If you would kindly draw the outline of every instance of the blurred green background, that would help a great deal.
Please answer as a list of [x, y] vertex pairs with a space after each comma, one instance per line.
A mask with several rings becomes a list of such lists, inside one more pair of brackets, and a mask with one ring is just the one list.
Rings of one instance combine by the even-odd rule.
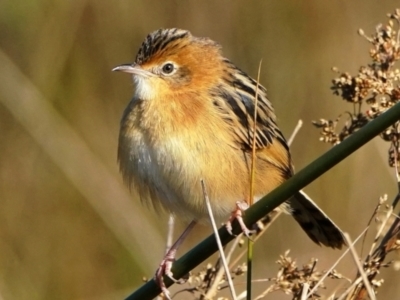
[[[331, 94], [330, 81], [335, 75], [330, 70], [332, 66], [353, 72], [369, 61], [367, 42], [356, 34], [358, 28], [363, 28], [367, 34], [372, 33], [377, 24], [387, 22], [386, 14], [399, 6], [398, 0], [388, 1], [225, 1], [70, 1], [40, 0], [22, 1], [2, 0], [0, 4], [0, 289], [0, 299], [121, 299], [139, 286], [143, 275], [152, 276], [163, 254], [168, 216], [158, 216], [139, 202], [122, 183], [116, 162], [116, 151], [120, 117], [132, 94], [131, 78], [125, 74], [112, 73], [111, 69], [118, 64], [132, 62], [143, 39], [150, 32], [161, 27], [178, 27], [190, 30], [194, 35], [210, 37], [220, 43], [226, 56], [251, 75], [256, 76], [259, 62], [262, 58], [261, 82], [266, 86], [278, 116], [278, 123], [288, 137], [300, 118], [305, 122], [292, 147], [296, 168], [300, 169], [327, 150], [329, 146], [318, 141], [319, 133], [310, 122], [321, 117], [334, 118], [343, 111], [353, 109]], [[394, 172], [387, 167], [387, 145], [376, 139], [305, 189], [337, 223], [354, 238], [364, 229], [380, 196], [387, 192], [392, 199], [396, 191]], [[319, 258], [318, 268], [328, 268], [342, 252], [314, 246], [291, 218], [283, 216], [256, 246], [255, 278], [272, 277], [278, 268], [273, 262], [288, 248], [301, 265], [313, 257]], [[385, 283], [379, 294], [379, 299], [395, 299], [400, 292], [398, 284], [399, 274], [390, 268], [382, 272]], [[198, 227], [179, 253], [192, 247], [212, 230], [208, 227]], [[338, 267], [338, 271], [351, 278], [356, 274], [354, 264], [349, 260]], [[281, 294], [273, 294], [266, 299], [287, 299]], [[258, 284], [256, 289], [261, 290], [266, 285]], [[180, 299], [190, 299], [187, 294]]]

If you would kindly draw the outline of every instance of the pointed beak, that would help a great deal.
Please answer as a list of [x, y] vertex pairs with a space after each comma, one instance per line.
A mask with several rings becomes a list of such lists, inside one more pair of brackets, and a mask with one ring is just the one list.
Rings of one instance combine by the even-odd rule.
[[142, 69], [140, 65], [134, 63], [132, 64], [126, 64], [120, 65], [112, 69], [112, 71], [119, 71], [134, 74], [132, 75], [137, 75], [145, 77], [149, 77], [154, 75], [150, 72], [146, 70]]

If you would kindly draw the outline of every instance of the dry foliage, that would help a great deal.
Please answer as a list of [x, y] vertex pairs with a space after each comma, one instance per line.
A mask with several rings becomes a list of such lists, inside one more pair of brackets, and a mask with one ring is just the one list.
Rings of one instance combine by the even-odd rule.
[[[374, 34], [367, 36], [362, 29], [357, 32], [369, 42], [372, 46], [369, 52], [372, 62], [366, 66], [360, 67], [357, 75], [351, 75], [347, 72], [340, 72], [336, 67], [332, 70], [337, 73], [338, 77], [333, 79], [331, 88], [334, 94], [342, 97], [342, 99], [353, 105], [353, 111], [344, 113], [348, 118], [342, 128], [337, 128], [342, 115], [334, 120], [321, 119], [313, 122], [315, 126], [322, 129], [320, 140], [335, 145], [339, 143], [365, 125], [371, 120], [377, 117], [394, 105], [400, 100], [400, 72], [397, 68], [397, 64], [400, 59], [400, 9], [396, 9], [394, 13], [388, 14], [389, 20], [386, 25], [378, 25]], [[399, 161], [399, 130], [400, 122], [397, 122], [385, 131], [381, 133], [381, 138], [390, 143], [389, 152], [389, 166], [394, 167]], [[365, 105], [369, 106], [365, 111], [363, 110]]]

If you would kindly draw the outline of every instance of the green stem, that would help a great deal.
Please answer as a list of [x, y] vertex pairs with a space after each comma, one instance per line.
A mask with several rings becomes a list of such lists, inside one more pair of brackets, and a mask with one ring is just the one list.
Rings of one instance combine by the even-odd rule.
[[253, 260], [253, 256], [254, 250], [253, 252], [254, 242], [250, 239], [248, 239], [247, 261], [247, 279], [246, 283], [247, 289], [246, 288], [247, 293], [246, 298], [247, 300], [251, 300], [252, 290], [252, 272]]
[[[295, 193], [300, 190], [351, 154], [394, 123], [400, 119], [400, 103], [398, 103], [383, 114], [369, 123], [340, 144], [335, 146], [267, 195], [250, 207], [246, 212], [244, 220], [249, 227], [274, 209]], [[217, 245], [215, 241], [215, 237], [211, 235], [188, 252], [175, 262], [172, 269], [175, 278], [180, 278], [205, 260], [217, 251]], [[160, 291], [154, 280], [150, 280], [125, 299], [128, 300], [141, 300], [152, 299], [158, 295]], [[223, 227], [218, 230], [223, 245], [225, 245], [234, 238]], [[233, 233], [240, 233], [240, 227], [235, 221]], [[174, 283], [169, 279], [165, 277], [165, 282], [168, 287]]]

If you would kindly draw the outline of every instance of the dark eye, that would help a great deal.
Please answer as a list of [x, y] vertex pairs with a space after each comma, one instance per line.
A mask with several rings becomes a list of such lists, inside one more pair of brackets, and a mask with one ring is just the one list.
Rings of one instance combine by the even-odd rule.
[[163, 64], [162, 71], [164, 74], [171, 74], [174, 70], [174, 65], [171, 63], [166, 63], [164, 66]]

